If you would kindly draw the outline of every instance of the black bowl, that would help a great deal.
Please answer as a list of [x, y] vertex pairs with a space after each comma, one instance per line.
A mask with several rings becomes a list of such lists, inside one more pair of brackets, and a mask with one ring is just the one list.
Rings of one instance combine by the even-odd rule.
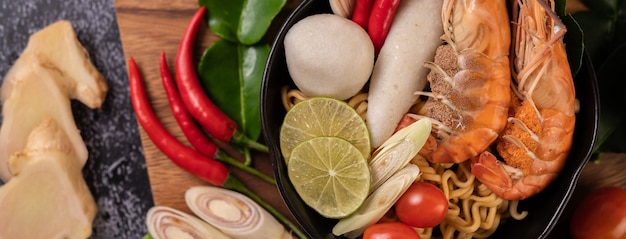
[[[599, 97], [596, 78], [588, 56], [583, 58], [584, 63], [574, 80], [577, 97], [580, 101], [580, 111], [578, 112], [573, 144], [567, 163], [558, 178], [539, 194], [520, 202], [519, 209], [529, 211], [529, 215], [522, 221], [510, 220], [501, 225], [491, 238], [507, 238], [511, 239], [520, 238], [546, 238], [557, 222], [572, 194], [580, 173], [591, 156], [596, 137], [599, 117]], [[279, 131], [286, 112], [281, 102], [280, 88], [286, 85], [295, 86], [287, 71], [283, 41], [286, 33], [292, 25], [307, 16], [319, 13], [331, 13], [328, 1], [310, 0], [304, 0], [289, 17], [277, 36], [272, 48], [263, 77], [261, 97], [261, 109], [262, 125], [265, 138], [270, 150], [270, 155], [273, 161], [274, 171], [278, 186], [284, 201], [300, 225], [311, 238], [342, 238], [332, 235], [332, 227], [336, 224], [336, 220], [324, 218], [304, 203], [297, 194], [287, 175], [287, 168], [279, 147]]]

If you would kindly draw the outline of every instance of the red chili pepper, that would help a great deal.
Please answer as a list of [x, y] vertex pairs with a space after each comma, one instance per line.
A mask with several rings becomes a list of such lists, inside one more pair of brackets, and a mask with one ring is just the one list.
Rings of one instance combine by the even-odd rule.
[[183, 103], [193, 118], [211, 135], [217, 140], [225, 143], [234, 142], [262, 152], [269, 152], [267, 147], [249, 138], [242, 133], [237, 131], [237, 124], [228, 116], [219, 109], [208, 97], [199, 82], [193, 59], [194, 42], [201, 22], [202, 22], [207, 7], [203, 6], [197, 10], [186, 29], [179, 46], [175, 61], [175, 68], [176, 82], [178, 86]]
[[356, 0], [355, 3], [352, 15], [352, 21], [356, 23], [362, 27], [366, 30], [368, 29], [368, 22], [371, 14], [372, 6], [373, 6], [374, 0]]
[[395, 14], [401, 0], [375, 0], [374, 4], [372, 8], [368, 23], [368, 33], [373, 43], [375, 48], [375, 52], [378, 53], [382, 47], [388, 34], [392, 24]]
[[186, 29], [179, 46], [175, 61], [175, 66], [176, 82], [179, 88], [182, 99], [189, 112], [198, 122], [205, 129], [216, 139], [223, 142], [229, 142], [235, 133], [237, 127], [236, 123], [220, 110], [208, 97], [201, 86], [198, 78], [193, 59], [194, 42], [201, 22], [204, 18], [206, 7], [201, 7], [195, 13]]
[[167, 95], [171, 110], [181, 129], [192, 146], [201, 153], [207, 156], [212, 157], [218, 152], [218, 148], [216, 144], [210, 140], [197, 124], [184, 106], [180, 95], [168, 67], [165, 52], [162, 52], [160, 56], [160, 70], [163, 86]]
[[271, 184], [275, 184], [275, 180], [271, 177], [229, 156], [220, 150], [218, 146], [204, 133], [191, 116], [184, 106], [174, 81], [171, 76], [164, 51], [163, 53], [162, 51], [160, 61], [160, 69], [162, 81], [165, 90], [168, 97], [168, 101], [173, 114], [181, 129], [192, 146], [200, 153], [206, 156], [231, 165], [258, 177]]
[[144, 84], [138, 68], [132, 56], [128, 61], [129, 80], [131, 100], [138, 122], [155, 145], [169, 158], [177, 165], [190, 173], [211, 184], [229, 189], [233, 189], [246, 195], [263, 207], [301, 238], [307, 238], [305, 234], [294, 224], [277, 210], [249, 189], [236, 177], [230, 173], [229, 169], [219, 162], [205, 156], [181, 143], [172, 135], [167, 130], [160, 122], [151, 107], [145, 91]]
[[129, 80], [131, 101], [139, 123], [152, 141], [160, 150], [178, 166], [196, 176], [214, 185], [220, 186], [224, 186], [230, 174], [228, 169], [221, 163], [205, 156], [181, 143], [172, 135], [167, 130], [160, 122], [150, 105], [139, 70], [132, 56], [128, 61]]

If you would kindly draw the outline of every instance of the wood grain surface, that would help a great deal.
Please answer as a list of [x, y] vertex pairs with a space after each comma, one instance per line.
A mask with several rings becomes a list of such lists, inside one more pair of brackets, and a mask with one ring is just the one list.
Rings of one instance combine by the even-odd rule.
[[[151, 1], [129, 0], [115, 0], [117, 14], [125, 57], [133, 57], [141, 68], [151, 102], [159, 118], [165, 125], [180, 141], [187, 142], [172, 116], [161, 83], [158, 66], [160, 51], [167, 53], [169, 66], [173, 70], [172, 64], [180, 39], [189, 20], [198, 7], [196, 0], [155, 0]], [[190, 212], [184, 202], [184, 193], [190, 186], [207, 184], [180, 169], [168, 160], [150, 141], [141, 129], [141, 136], [155, 204], [169, 206], [183, 211]], [[590, 163], [583, 172], [570, 205], [550, 237], [559, 238], [567, 237], [567, 223], [569, 219], [571, 209], [582, 197], [593, 189], [607, 185], [618, 185], [626, 188], [626, 156], [621, 154], [608, 154], [598, 163]], [[292, 217], [281, 198], [277, 188], [238, 171], [234, 170], [235, 174], [241, 178], [248, 186], [286, 215]], [[300, 0], [289, 0], [286, 6], [271, 27], [265, 40], [272, 41], [280, 26]], [[219, 37], [206, 30], [200, 32], [196, 51], [198, 59], [203, 50]], [[266, 154], [257, 154], [254, 158], [255, 167], [268, 174], [272, 175], [271, 161]]]
[[[140, 68], [147, 88], [148, 96], [158, 117], [169, 131], [182, 141], [188, 144], [171, 113], [161, 81], [159, 70], [159, 56], [162, 51], [166, 53], [170, 70], [173, 71], [173, 61], [182, 35], [191, 17], [199, 7], [197, 1], [191, 0], [158, 0], [150, 1], [128, 0], [117, 0], [115, 3], [123, 48], [126, 59], [133, 57]], [[154, 204], [172, 207], [183, 211], [190, 212], [184, 201], [184, 193], [190, 186], [207, 184], [179, 168], [159, 151], [141, 128], [141, 137], [153, 196]], [[233, 173], [242, 180], [255, 192], [286, 215], [292, 217], [282, 200], [276, 187], [252, 177], [233, 168]], [[198, 60], [205, 48], [218, 38], [204, 26], [197, 37], [196, 51]], [[267, 42], [272, 41], [282, 22], [298, 3], [298, 1], [289, 1], [268, 32]], [[270, 160], [266, 154], [255, 154], [253, 160], [255, 167], [269, 175], [273, 175]]]

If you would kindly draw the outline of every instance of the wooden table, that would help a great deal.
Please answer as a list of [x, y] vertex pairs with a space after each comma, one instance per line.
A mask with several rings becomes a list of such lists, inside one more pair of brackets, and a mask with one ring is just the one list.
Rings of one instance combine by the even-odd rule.
[[[180, 39], [189, 20], [198, 7], [196, 0], [155, 0], [151, 1], [129, 0], [116, 0], [115, 4], [124, 52], [126, 57], [134, 57], [141, 69], [146, 82], [150, 99], [157, 115], [169, 130], [180, 140], [186, 141], [171, 114], [160, 80], [158, 65], [159, 55], [162, 50], [166, 53], [171, 67]], [[164, 205], [190, 212], [184, 202], [184, 193], [190, 186], [207, 184], [180, 169], [172, 163], [158, 150], [141, 129], [141, 134], [155, 205]], [[626, 174], [622, 173], [626, 167], [626, 159], [625, 155], [609, 154], [598, 164], [593, 163], [588, 165], [581, 175], [580, 182], [572, 199], [572, 204], [578, 203], [584, 194], [597, 187], [607, 185], [619, 185], [626, 188]], [[235, 170], [236, 174], [256, 192], [286, 215], [292, 217], [282, 200], [276, 187], [268, 184]], [[300, 0], [289, 0], [286, 6], [268, 32], [268, 40], [272, 40], [282, 23]], [[268, 174], [272, 174], [271, 162], [266, 154], [257, 154], [254, 158], [254, 165], [262, 171]], [[198, 58], [204, 49], [218, 38], [207, 30], [202, 32], [197, 47]], [[555, 239], [567, 234], [566, 224], [569, 219], [571, 207], [568, 207], [561, 222], [554, 231]]]

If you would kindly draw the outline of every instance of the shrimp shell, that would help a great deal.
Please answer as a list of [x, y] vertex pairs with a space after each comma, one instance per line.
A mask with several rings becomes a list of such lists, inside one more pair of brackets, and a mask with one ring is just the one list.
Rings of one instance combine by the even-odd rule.
[[415, 94], [428, 96], [427, 109], [427, 116], [445, 126], [433, 132], [439, 142], [436, 149], [427, 155], [423, 155], [430, 161], [436, 163], [459, 163], [479, 154], [495, 141], [506, 124], [510, 95], [510, 63], [508, 58], [510, 47], [510, 28], [506, 2], [498, 0], [444, 0], [442, 14], [444, 34], [441, 38], [447, 43], [438, 48], [434, 62], [425, 64], [431, 71], [428, 78], [432, 92], [419, 92]]
[[501, 137], [497, 141], [497, 150], [506, 163], [497, 160], [493, 154], [485, 153], [473, 159], [472, 171], [480, 181], [501, 197], [510, 200], [525, 199], [541, 191], [554, 180], [563, 167], [572, 144], [575, 121], [575, 89], [563, 41], [566, 29], [554, 12], [554, 2], [547, 0], [520, 0], [514, 2], [514, 10], [519, 12], [518, 21], [515, 25], [512, 70], [514, 81], [512, 85], [516, 97], [512, 97], [511, 115]]

